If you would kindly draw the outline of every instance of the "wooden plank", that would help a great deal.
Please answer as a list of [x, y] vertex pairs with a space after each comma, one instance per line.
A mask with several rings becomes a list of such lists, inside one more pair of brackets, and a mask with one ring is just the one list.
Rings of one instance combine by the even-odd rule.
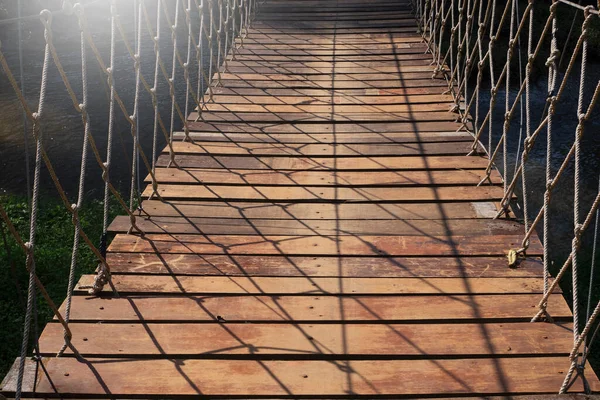
[[[430, 95], [426, 94], [406, 96], [401, 95], [377, 96], [359, 96], [337, 95], [333, 97], [329, 96], [281, 96], [257, 95], [251, 96], [229, 95], [213, 94], [214, 104], [210, 103], [206, 106], [220, 107], [226, 104], [244, 104], [248, 106], [271, 105], [294, 105], [307, 107], [309, 106], [330, 105], [334, 104], [336, 108], [320, 108], [322, 112], [346, 110], [344, 111], [353, 110], [347, 106], [360, 107], [369, 107], [373, 109], [390, 111], [389, 107], [400, 105], [410, 105], [411, 110], [418, 110], [421, 103], [430, 106], [442, 103], [449, 103], [453, 102], [452, 98], [448, 95]], [[320, 110], [313, 108], [305, 108], [305, 110]], [[422, 132], [412, 132], [417, 134]], [[266, 109], [273, 110], [271, 107]]]
[[[540, 294], [515, 294], [511, 295], [463, 295], [447, 296], [443, 295], [379, 296], [322, 296], [318, 295], [256, 296], [251, 295], [235, 296], [230, 295], [184, 296], [127, 296], [103, 298], [84, 296], [73, 296], [71, 322], [101, 321], [142, 322], [214, 322], [222, 320], [228, 322], [330, 322], [343, 321], [347, 322], [372, 321], [379, 323], [392, 322], [457, 321], [481, 323], [494, 321], [529, 322], [535, 313], [540, 299]], [[561, 294], [550, 295], [549, 304], [553, 318], [557, 321], [569, 320], [572, 314]]]
[[[431, 223], [414, 223], [381, 221], [383, 226], [381, 233], [392, 230], [403, 236], [381, 236], [365, 234], [358, 237], [344, 235], [338, 238], [322, 238], [311, 236], [322, 231], [328, 232], [334, 230], [332, 223], [288, 222], [282, 219], [277, 226], [272, 220], [254, 220], [250, 222], [236, 220], [221, 222], [206, 218], [197, 218], [155, 217], [150, 220], [137, 219], [137, 225], [146, 233], [158, 234], [163, 233], [182, 235], [218, 235], [228, 231], [232, 235], [242, 235], [242, 238], [211, 238], [202, 249], [204, 254], [221, 253], [220, 247], [232, 247], [226, 254], [298, 254], [414, 256], [505, 255], [509, 250], [519, 247], [524, 233], [519, 233], [517, 225], [481, 223], [460, 223], [465, 220]], [[126, 233], [131, 226], [127, 216], [116, 217], [108, 230], [112, 232]], [[372, 224], [353, 222], [343, 225], [340, 230], [374, 231]], [[532, 238], [528, 252], [530, 256], [541, 256], [542, 246], [537, 238]], [[489, 232], [500, 232], [493, 236], [478, 237], [473, 235]], [[252, 236], [257, 231], [266, 235], [260, 240]], [[288, 231], [293, 231], [296, 235], [270, 233]], [[204, 244], [200, 239], [194, 241], [195, 246]], [[119, 247], [116, 243], [112, 251], [124, 251], [114, 249]], [[210, 251], [211, 245], [220, 249]], [[515, 230], [512, 235], [505, 232]]]
[[190, 121], [188, 124], [190, 130], [204, 132], [222, 132], [253, 133], [290, 133], [297, 134], [302, 133], [311, 134], [316, 133], [320, 134], [327, 133], [333, 134], [342, 133], [380, 133], [378, 134], [406, 132], [412, 133], [416, 136], [421, 132], [442, 132], [457, 131], [460, 127], [458, 123], [446, 122], [421, 122], [417, 121], [409, 122], [389, 122], [337, 123], [333, 124], [323, 123], [265, 123], [255, 122], [251, 123], [235, 122], [224, 123], [214, 122], [196, 122]]
[[324, 203], [267, 203], [245, 202], [226, 202], [172, 201], [144, 200], [142, 204], [144, 213], [152, 217], [165, 216], [178, 217], [185, 216], [190, 218], [199, 217], [252, 219], [257, 218], [280, 219], [337, 219], [341, 220], [350, 219], [361, 220], [359, 219], [376, 220], [397, 218], [404, 220], [438, 219], [458, 219], [493, 218], [497, 213], [499, 207], [495, 202], [425, 203], [390, 203], [370, 204], [342, 203], [338, 204]]
[[247, 81], [234, 79], [230, 80], [222, 80], [221, 83], [227, 87], [232, 89], [239, 88], [279, 89], [307, 89], [311, 88], [320, 89], [334, 89], [338, 90], [351, 89], [388, 89], [429, 88], [433, 87], [440, 88], [445, 88], [449, 85], [444, 80], [438, 79], [432, 79], [430, 77], [425, 79], [401, 80], [402, 79], [373, 81], [324, 81], [300, 80], [296, 81], [288, 80], [277, 81], [273, 80], [251, 80]]
[[304, 35], [300, 37], [293, 35], [289, 35], [265, 34], [255, 33], [241, 40], [236, 37], [236, 43], [267, 45], [298, 45], [331, 47], [339, 45], [354, 46], [387, 45], [396, 44], [423, 43], [423, 37], [415, 33], [412, 34], [408, 33], [402, 33], [390, 34], [389, 36], [381, 35], [366, 35], [362, 34], [352, 35], [349, 34], [337, 36], [317, 35]]
[[[353, 187], [362, 186], [405, 186], [474, 185], [479, 184], [486, 174], [484, 170], [436, 171], [400, 171], [396, 172], [388, 171], [368, 171], [356, 172], [340, 171], [336, 172], [326, 171], [299, 171], [281, 172], [277, 171], [237, 170], [191, 169], [157, 168], [154, 174], [156, 180], [160, 183], [176, 183], [181, 184], [194, 183], [262, 186], [260, 185], [319, 186], [336, 186], [340, 187], [349, 186]], [[495, 170], [491, 174], [490, 179], [493, 184], [499, 184], [503, 182], [499, 173]], [[146, 182], [151, 182], [150, 176], [146, 176]]]
[[[200, 119], [206, 122], [317, 122], [380, 122], [384, 121], [397, 122], [404, 122], [414, 120], [416, 116], [412, 113], [382, 113], [378, 112], [374, 113], [336, 113], [332, 115], [331, 113], [318, 113], [296, 112], [279, 113], [263, 112], [259, 113], [243, 112], [238, 113], [226, 112], [211, 112], [205, 111], [200, 116], [195, 111], [189, 114], [188, 121], [196, 121]], [[456, 121], [456, 115], [448, 112], [446, 110], [437, 112], [422, 112], [418, 113], [417, 119], [422, 122], [448, 122], [452, 123]]]
[[[349, 361], [341, 363], [346, 367], [327, 361], [275, 361], [203, 360], [185, 359], [175, 363], [171, 360], [137, 360], [133, 359], [111, 360], [91, 358], [84, 363], [74, 358], [57, 358], [44, 360], [55, 388], [60, 392], [74, 396], [84, 394], [120, 396], [143, 396], [147, 394], [201, 396], [278, 396], [287, 398], [299, 396], [396, 395], [429, 395], [437, 392], [461, 394], [467, 392], [483, 394], [528, 393], [554, 393], [561, 384], [569, 362], [562, 357], [447, 360], [405, 360]], [[39, 385], [39, 391], [52, 393], [52, 385], [42, 376]], [[572, 392], [582, 392], [582, 385], [579, 379], [572, 388]], [[590, 383], [592, 390], [597, 390], [600, 385], [592, 376]], [[111, 377], [109, 382], [99, 382], [96, 376]], [[127, 379], [131, 370], [136, 371], [136, 380]], [[235, 376], [237, 379], [223, 379], [224, 376]], [[549, 371], [547, 374], [537, 374], [539, 370]], [[432, 386], [423, 382], [436, 382]]]
[[263, 250], [258, 247], [254, 254], [247, 245], [220, 246], [219, 237], [212, 246], [206, 244], [206, 251], [201, 254], [137, 253], [119, 253], [109, 252], [106, 257], [113, 274], [152, 274], [214, 276], [268, 276], [275, 277], [286, 276], [309, 277], [453, 277], [543, 277], [542, 264], [540, 259], [530, 257], [520, 263], [518, 268], [508, 268], [505, 254], [493, 256], [429, 257], [418, 256], [414, 257], [368, 256], [340, 256], [336, 255], [298, 256], [278, 251], [275, 245]]
[[[448, 112], [451, 102], [445, 103], [427, 104], [361, 105], [268, 105], [264, 106], [259, 104], [238, 104], [206, 103], [206, 111], [203, 111], [201, 116], [204, 120], [208, 120], [211, 115], [218, 115], [217, 112], [244, 113], [272, 113], [282, 120], [288, 120], [293, 117], [298, 119], [301, 114], [313, 113], [317, 118], [326, 119], [325, 114], [330, 114], [330, 118], [339, 116], [346, 119], [355, 118], [374, 118], [378, 116], [389, 119], [393, 118], [404, 117], [401, 113], [409, 112], [412, 113], [422, 113], [432, 111], [439, 111]], [[194, 116], [199, 115], [195, 113], [190, 115], [189, 120], [195, 120]], [[454, 118], [455, 116], [447, 113]], [[244, 117], [240, 114], [239, 118]]]
[[[253, 96], [259, 95], [266, 96], [270, 95], [275, 96], [315, 96], [319, 97], [326, 96], [352, 96], [356, 95], [385, 96], [396, 96], [400, 95], [404, 96], [423, 95], [439, 95], [443, 90], [439, 87], [418, 87], [396, 88], [386, 88], [388, 89], [379, 88], [341, 89], [295, 88], [269, 88], [265, 89], [255, 88], [237, 88], [221, 87], [220, 86], [212, 88], [213, 94], [224, 95], [230, 95]], [[305, 66], [307, 63], [280, 63], [285, 67], [291, 68], [299, 66]], [[327, 66], [327, 63], [314, 63], [315, 66]], [[411, 64], [417, 63], [420, 61], [415, 59]], [[356, 63], [348, 62], [349, 67]], [[369, 63], [357, 63], [369, 66]], [[269, 64], [275, 66], [274, 62]], [[385, 67], [385, 62], [381, 62]]]
[[[373, 245], [373, 251], [383, 255], [420, 255], [412, 248], [391, 250], [386, 246], [402, 245], [417, 244], [431, 250], [431, 256], [445, 255], [450, 256], [456, 255], [463, 248], [482, 255], [495, 255], [511, 246], [520, 244], [516, 239], [523, 229], [518, 224], [496, 221], [487, 224], [463, 223], [459, 220], [446, 223], [434, 222], [412, 224], [401, 221], [379, 221], [369, 224], [364, 221], [351, 221], [338, 227], [331, 223], [285, 221], [268, 220], [249, 223], [233, 220], [220, 223], [215, 220], [204, 219], [205, 223], [196, 225], [197, 229], [195, 233], [148, 234], [142, 237], [131, 235], [116, 235], [110, 247], [111, 251], [124, 252], [131, 251], [135, 252], [204, 253], [224, 252], [232, 254], [284, 254], [297, 255], [335, 254], [341, 250], [341, 255], [352, 254], [370, 255], [360, 248], [366, 245]], [[121, 232], [129, 226], [120, 218], [110, 228]], [[461, 236], [477, 236], [485, 233], [506, 237], [474, 239], [466, 239]], [[340, 230], [339, 238], [323, 238], [316, 236], [322, 232], [328, 234]], [[538, 254], [539, 248], [536, 240], [532, 242], [531, 255]], [[498, 240], [496, 249], [481, 250], [484, 245], [490, 246], [494, 243], [494, 239]], [[384, 240], [379, 236], [411, 236], [418, 238], [391, 238]], [[420, 235], [443, 236], [429, 240], [423, 238], [419, 239]], [[374, 228], [378, 222], [382, 225], [381, 231]], [[266, 236], [251, 237], [261, 231]], [[213, 236], [221, 234], [228, 237], [218, 239]], [[360, 239], [353, 239], [352, 235], [361, 235]], [[434, 244], [436, 240], [441, 244], [436, 248]], [[415, 225], [422, 226], [421, 233]], [[206, 231], [213, 231], [218, 233], [200, 233]], [[224, 246], [231, 250], [217, 249]], [[170, 230], [177, 231], [173, 226]]]
[[[382, 155], [405, 156], [428, 155], [466, 155], [472, 147], [472, 142], [398, 143], [364, 144], [310, 144], [256, 143], [219, 143], [195, 141], [197, 142], [173, 142], [173, 149], [178, 155], [191, 154], [209, 154], [215, 156], [223, 155], [280, 156], [309, 156], [322, 157], [353, 156], [357, 157], [366, 156], [378, 156]], [[168, 147], [163, 150], [168, 153]]]
[[[387, 157], [383, 156], [361, 157], [339, 157], [333, 158], [309, 157], [278, 157], [220, 156], [198, 155], [175, 155], [175, 161], [180, 168], [254, 169], [259, 170], [340, 170], [352, 171], [375, 170], [444, 170], [477, 169], [486, 168], [488, 164], [487, 158], [476, 156], [434, 156], [412, 157]], [[157, 167], [165, 167], [169, 165], [170, 157], [165, 154], [160, 156], [157, 161]]]
[[[543, 278], [496, 278], [396, 278], [384, 277], [357, 278], [287, 277], [249, 277], [187, 276], [121, 275], [113, 278], [112, 283], [120, 295], [131, 294], [142, 294], [146, 295], [159, 294], [169, 294], [204, 295], [211, 294], [264, 295], [392, 295], [418, 295], [429, 294], [433, 295], [496, 294], [523, 294], [534, 293], [543, 294]], [[87, 294], [95, 279], [95, 275], [83, 275], [75, 287], [75, 292]], [[104, 293], [111, 293], [113, 289], [109, 286], [104, 286]]]
[[[496, 324], [430, 324], [426, 326], [415, 324], [347, 324], [316, 325], [302, 324], [167, 324], [95, 324], [79, 323], [71, 326], [75, 345], [80, 353], [87, 357], [128, 355], [133, 356], [220, 358], [250, 358], [274, 356], [289, 358], [323, 359], [342, 355], [351, 356], [393, 358], [433, 358], [459, 355], [464, 356], [484, 355], [505, 356], [548, 354], [566, 357], [572, 344], [571, 324], [534, 324], [530, 323]], [[40, 339], [40, 351], [43, 356], [53, 356], [60, 350], [64, 342], [63, 330], [60, 324], [52, 323], [47, 325]]]
[[[232, 186], [222, 185], [160, 184], [156, 192], [163, 198], [168, 199], [227, 200], [263, 201], [314, 201], [321, 202], [325, 201], [342, 202], [348, 201], [371, 202], [433, 202], [456, 201], [500, 201], [503, 197], [504, 193], [501, 187], [493, 186], [478, 187], [470, 186], [412, 187], [408, 189], [401, 187], [337, 187], [307, 186], [300, 187], [280, 186]], [[153, 188], [149, 185], [143, 193], [144, 197], [149, 198], [153, 193]]]
[[[308, 64], [296, 63], [296, 65], [282, 65], [284, 64], [275, 65], [268, 63], [252, 61], [239, 62], [235, 65], [228, 67], [228, 72], [239, 73], [290, 74], [305, 74], [309, 76], [323, 74], [366, 74], [389, 73], [398, 73], [402, 77], [409, 72], [427, 71], [433, 73], [430, 65], [416, 61], [410, 62], [408, 66], [378, 65], [358, 65], [354, 67], [346, 66], [335, 66], [326, 64], [318, 66]], [[223, 68], [221, 71], [225, 72]]]
[[[319, 58], [324, 57], [356, 57], [361, 56], [366, 58], [370, 58], [376, 56], [387, 56], [395, 58], [407, 55], [418, 55], [417, 59], [422, 57], [427, 48], [425, 44], [418, 44], [413, 46], [391, 46], [371, 48], [364, 48], [361, 46], [350, 48], [337, 47], [328, 49], [292, 48], [287, 47], [273, 48], [269, 46], [245, 46], [236, 50], [236, 59], [239, 55], [244, 56], [256, 56], [260, 57], [267, 56], [283, 56], [301, 59], [306, 56], [315, 57]], [[424, 79], [431, 79], [430, 75]]]
[[[345, 43], [338, 43], [331, 41], [327, 43], [314, 44], [309, 42], [295, 43], [284, 43], [277, 41], [271, 41], [257, 42], [256, 40], [248, 41], [244, 40], [244, 48], [252, 50], [269, 50], [276, 51], [281, 50], [306, 51], [310, 52], [315, 50], [332, 52], [343, 51], [369, 51], [373, 50], [380, 51], [384, 50], [389, 51], [394, 51], [397, 49], [420, 49], [424, 52], [427, 47], [425, 43], [415, 38], [415, 40], [408, 40], [401, 42], [392, 42], [358, 43], [349, 44]], [[397, 75], [389, 74], [390, 78], [397, 78]], [[424, 75], [423, 78], [431, 78], [431, 75]], [[343, 76], [335, 76], [335, 79], [344, 78]], [[381, 78], [375, 79], [382, 79], [386, 77]]]
[[[189, 136], [192, 140], [205, 141], [225, 142], [248, 143], [293, 143], [300, 144], [323, 143], [354, 144], [377, 143], [426, 143], [452, 141], [464, 141], [472, 143], [473, 137], [463, 132], [432, 132], [414, 133], [404, 132], [382, 133], [359, 133], [311, 134], [301, 133], [297, 134], [287, 133], [278, 134], [276, 133], [250, 133], [206, 132], [189, 132]], [[174, 140], [184, 140], [186, 135], [182, 132], [174, 132]]]
[[408, 61], [412, 64], [430, 62], [432, 56], [422, 53], [420, 54], [400, 54], [396, 55], [392, 54], [387, 55], [383, 54], [378, 54], [365, 56], [361, 55], [322, 55], [318, 56], [312, 55], [295, 55], [291, 56], [281, 55], [255, 55], [251, 54], [241, 55], [236, 55], [236, 59], [243, 61], [260, 61], [286, 63], [295, 63], [304, 61], [319, 62], [346, 62], [350, 63], [357, 62], [401, 62]]

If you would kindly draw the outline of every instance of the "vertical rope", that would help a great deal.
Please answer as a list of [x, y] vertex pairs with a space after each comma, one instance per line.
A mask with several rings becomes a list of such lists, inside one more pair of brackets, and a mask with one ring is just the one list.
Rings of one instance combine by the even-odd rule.
[[490, 78], [490, 93], [491, 97], [489, 105], [488, 120], [488, 155], [491, 160], [492, 154], [492, 150], [493, 116], [493, 110], [495, 103], [497, 89], [495, 86], [494, 62], [493, 53], [493, 47], [496, 40], [494, 33], [494, 26], [496, 6], [496, 0], [492, 0], [492, 6], [490, 28], [490, 34], [488, 48], [488, 58]]
[[[73, 220], [75, 227], [70, 268], [69, 273], [67, 294], [65, 308], [65, 322], [68, 324], [70, 320], [70, 315], [75, 279], [75, 272], [80, 242], [81, 225], [78, 217], [78, 213], [83, 204], [88, 150], [88, 139], [91, 134], [91, 128], [89, 118], [87, 113], [88, 97], [87, 62], [84, 30], [80, 28], [81, 71], [82, 77], [82, 104], [80, 104], [82, 119], [84, 130], [78, 191], [77, 203], [72, 205], [74, 211]], [[63, 334], [65, 342], [59, 353], [60, 356], [70, 344], [70, 333], [65, 328]]]
[[[22, 112], [24, 148], [25, 171], [26, 175], [27, 196], [29, 205], [30, 207], [32, 193], [31, 192], [31, 173], [29, 147], [28, 120], [25, 109]], [[23, 96], [26, 96], [24, 73], [23, 48], [23, 21], [21, 20], [22, 16], [22, 0], [18, 0], [17, 7], [17, 17], [19, 18], [18, 27], [18, 46], [19, 68], [20, 85]]]
[[[577, 109], [578, 123], [575, 134], [574, 143], [575, 150], [574, 167], [574, 213], [574, 234], [571, 251], [572, 265], [573, 327], [573, 332], [574, 348], [580, 345], [579, 307], [578, 266], [578, 251], [580, 244], [583, 227], [580, 217], [581, 156], [581, 139], [586, 119], [586, 114], [584, 113], [583, 106], [585, 91], [585, 79], [587, 63], [587, 53], [588, 43], [587, 26], [590, 19], [590, 7], [586, 7], [584, 14], [584, 22], [581, 35], [583, 42], [581, 62], [579, 91]], [[585, 365], [579, 365], [577, 356], [572, 359], [571, 367], [568, 372], [559, 393], [565, 393], [568, 388], [572, 373], [578, 368], [577, 376], [583, 376]]]
[[[172, 53], [172, 64], [171, 77], [169, 81], [172, 100], [171, 108], [170, 129], [170, 141], [172, 144], [174, 130], [175, 110], [176, 94], [175, 90], [176, 76], [177, 48], [177, 33], [178, 29], [179, 17], [180, 0], [176, 0], [175, 5], [175, 19], [173, 24], [171, 27], [171, 33], [173, 50]], [[184, 126], [186, 137], [190, 134], [189, 133], [186, 123]], [[168, 9], [163, 1], [162, 3], [164, 8], [165, 13], [167, 13]]]
[[[187, 5], [185, 9], [185, 15], [188, 35], [187, 44], [187, 48], [186, 61], [183, 66], [184, 73], [184, 77], [186, 84], [185, 111], [186, 118], [189, 114], [189, 107], [191, 91], [190, 74], [191, 61], [192, 47], [192, 31], [191, 8], [191, 0], [187, 0]], [[190, 140], [189, 129], [185, 129], [185, 141]], [[200, 104], [198, 107], [198, 113], [201, 113]]]
[[[158, 140], [159, 118], [158, 86], [160, 66], [160, 48], [161, 14], [160, 9], [162, 0], [157, 0], [156, 32], [155, 36], [153, 38], [155, 57], [155, 61], [154, 80], [152, 90], [152, 100], [154, 111], [153, 137], [152, 142], [152, 169], [154, 173], [156, 172], [157, 150]], [[172, 151], [170, 151], [170, 162], [173, 162], [174, 155]]]
[[108, 228], [110, 195], [109, 197], [109, 186], [111, 182], [110, 175], [110, 171], [112, 159], [112, 149], [115, 118], [115, 91], [113, 74], [115, 62], [116, 31], [115, 16], [116, 12], [115, 8], [116, 6], [113, 1], [110, 6], [111, 8], [111, 18], [110, 51], [108, 72], [107, 77], [110, 90], [109, 105], [109, 118], [107, 138], [107, 147], [105, 167], [103, 174], [103, 178], [105, 182], [104, 199], [103, 230], [103, 234], [101, 248], [106, 249], [106, 237]]
[[[141, 84], [141, 49], [142, 37], [141, 32], [142, 10], [141, 5], [136, 4], [139, 8], [134, 10], [134, 14], [138, 13], [133, 24], [140, 24], [135, 26], [134, 32], [135, 34], [135, 52], [134, 59], [135, 81], [134, 106], [131, 119], [136, 122], [132, 125], [133, 147], [131, 177], [131, 183], [129, 209], [134, 210], [136, 195], [140, 197], [140, 191], [136, 189], [136, 183], [138, 182], [139, 156], [138, 148], [139, 144], [139, 107]], [[138, 206], [141, 210], [142, 205], [141, 198], [138, 197]]]
[[[548, 100], [550, 103], [550, 109], [548, 114], [547, 129], [546, 162], [546, 169], [545, 173], [546, 185], [546, 190], [544, 196], [543, 208], [544, 212], [543, 232], [544, 250], [543, 248], [544, 264], [544, 294], [548, 294], [550, 273], [550, 242], [549, 238], [550, 230], [550, 209], [552, 177], [552, 133], [554, 109], [556, 100], [555, 95], [556, 78], [558, 74], [556, 63], [557, 45], [557, 40], [556, 36], [557, 30], [557, 25], [556, 14], [553, 15], [552, 24], [550, 58], [546, 65], [548, 66]], [[543, 312], [547, 317], [547, 301], [543, 306]], [[558, 4], [557, 0], [553, 0], [554, 5]]]
[[[22, 387], [31, 327], [35, 297], [35, 279], [36, 267], [34, 258], [37, 224], [40, 177], [42, 157], [42, 133], [40, 127], [40, 122], [44, 115], [44, 108], [47, 89], [48, 74], [48, 70], [50, 62], [50, 46], [46, 42], [44, 53], [44, 57], [37, 112], [33, 114], [33, 134], [36, 144], [36, 151], [30, 216], [29, 241], [25, 244], [28, 250], [26, 256], [26, 262], [29, 272], [27, 304], [20, 355], [15, 398], [20, 400], [22, 396]], [[44, 34], [47, 39], [49, 32], [48, 22], [51, 22], [52, 14], [47, 10], [43, 10], [40, 14], [40, 18], [45, 26]]]

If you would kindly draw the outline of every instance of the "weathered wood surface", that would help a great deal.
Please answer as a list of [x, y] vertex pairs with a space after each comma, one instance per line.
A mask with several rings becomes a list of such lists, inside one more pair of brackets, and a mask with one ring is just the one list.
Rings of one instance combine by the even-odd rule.
[[[449, 110], [453, 100], [445, 80], [431, 78], [435, 67], [417, 28], [408, 0], [267, 0], [228, 68], [221, 67], [221, 85], [211, 88], [212, 101], [188, 114], [189, 142], [183, 132], [174, 133], [174, 166], [169, 147], [162, 149], [154, 176], [159, 189], [154, 194], [149, 175], [136, 225], [145, 232], [129, 234], [130, 217], [118, 216], [109, 227], [114, 236], [106, 257], [118, 297], [107, 287], [99, 298], [85, 294], [94, 276], [83, 275], [76, 286], [70, 318], [73, 342], [86, 361], [78, 361], [69, 349], [62, 358], [55, 358], [64, 341], [62, 326], [55, 320], [44, 329], [40, 342], [43, 361], [55, 388], [66, 397], [79, 398], [378, 398], [480, 398], [484, 396], [523, 399], [532, 394], [556, 394], [569, 366], [572, 313], [558, 290], [548, 301], [555, 323], [529, 323], [543, 292], [542, 243], [534, 234], [525, 258], [514, 269], [507, 266], [506, 253], [521, 246], [525, 227], [512, 214], [495, 220], [503, 193], [501, 176], [495, 169], [485, 181], [488, 160], [479, 147], [469, 156], [473, 140]], [[46, 376], [28, 359], [25, 393], [51, 398], [54, 391]], [[14, 368], [1, 389], [10, 396], [15, 382]], [[591, 371], [586, 374], [594, 391], [600, 388], [598, 381]], [[571, 390], [583, 390], [579, 381]]]

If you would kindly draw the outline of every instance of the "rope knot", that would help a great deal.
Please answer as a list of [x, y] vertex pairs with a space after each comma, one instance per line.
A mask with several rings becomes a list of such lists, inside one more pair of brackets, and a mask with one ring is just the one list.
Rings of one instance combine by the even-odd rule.
[[552, 190], [554, 182], [554, 179], [548, 179], [547, 183], [546, 184], [546, 190], [549, 197], [550, 195], [550, 191]]
[[28, 252], [31, 253], [33, 250], [34, 246], [31, 242], [27, 241], [29, 242], [25, 242], [24, 245]]
[[584, 113], [582, 113], [578, 115], [578, 120], [580, 124], [583, 124], [584, 123], [586, 119], [586, 114]]
[[40, 113], [38, 112], [33, 112], [31, 116], [34, 121], [34, 122], [38, 122], [40, 119]]
[[548, 98], [550, 106], [549, 107], [549, 111], [553, 114], [554, 114], [556, 110], [556, 106], [557, 98], [556, 96], [551, 96]]
[[579, 247], [580, 243], [581, 236], [583, 232], [583, 225], [581, 224], [576, 224], [574, 228], [574, 232], [573, 245], [577, 248]]
[[490, 46], [492, 46], [494, 42], [498, 39], [497, 38], [495, 35], [491, 35], [490, 38]]
[[549, 67], [553, 65], [560, 54], [560, 52], [558, 49], [554, 49], [551, 53], [549, 57], [547, 59], [545, 65], [547, 67]]
[[51, 25], [53, 17], [51, 10], [45, 9], [40, 12], [40, 19], [42, 23], [47, 28]]

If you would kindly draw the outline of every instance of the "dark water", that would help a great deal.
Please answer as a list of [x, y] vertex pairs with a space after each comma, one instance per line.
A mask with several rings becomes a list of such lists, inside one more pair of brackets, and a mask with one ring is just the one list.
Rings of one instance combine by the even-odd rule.
[[[76, 195], [83, 139], [83, 124], [70, 99], [56, 67], [51, 63], [44, 116], [42, 125], [44, 145], [67, 193]], [[25, 164], [25, 141], [21, 106], [4, 74], [0, 78], [0, 180], [0, 192], [25, 193], [27, 184]], [[106, 77], [88, 46], [87, 52], [89, 91], [88, 109], [91, 119], [92, 132], [101, 154], [105, 157], [107, 144], [109, 89]], [[53, 22], [54, 43], [70, 82], [78, 96], [78, 101], [82, 102], [80, 33], [76, 16], [57, 16]], [[34, 19], [25, 24], [23, 36], [23, 67], [26, 97], [32, 111], [37, 109], [43, 60], [44, 43], [42, 23]], [[130, 125], [120, 109], [116, 106], [111, 179], [121, 189], [128, 190], [133, 144]], [[121, 38], [117, 37], [114, 79], [117, 92], [125, 102], [128, 114], [132, 114], [135, 91], [135, 79], [133, 63]], [[87, 14], [93, 37], [105, 63], [108, 63], [110, 51], [110, 15], [106, 3], [89, 7]], [[142, 86], [139, 110], [139, 136], [145, 153], [151, 160], [154, 112], [150, 96]], [[0, 26], [0, 39], [3, 44], [3, 51], [14, 74], [19, 80], [18, 29], [16, 24]], [[152, 87], [154, 77], [155, 59], [154, 46], [143, 19], [141, 54], [142, 73]], [[90, 157], [87, 170], [86, 186], [89, 196], [98, 196], [103, 186], [100, 169], [95, 159]], [[160, 113], [168, 129], [170, 124], [171, 104], [168, 85], [163, 76], [159, 74], [158, 96]], [[171, 33], [163, 16], [161, 34], [161, 57], [170, 76], [172, 61], [172, 48]], [[134, 45], [133, 7], [127, 8], [120, 7], [119, 12], [130, 46]], [[185, 62], [187, 55], [187, 29], [184, 13], [180, 10], [178, 49]], [[178, 104], [184, 111], [186, 87], [181, 67], [177, 64], [175, 87]], [[42, 189], [49, 194], [57, 193], [47, 174], [42, 181]], [[35, 157], [30, 125], [26, 129], [30, 158]], [[208, 72], [208, 44], [206, 38], [203, 43], [203, 63]], [[193, 67], [191, 72], [192, 90], [197, 92], [197, 67]], [[148, 12], [155, 28], [156, 8], [149, 7]], [[165, 146], [164, 136], [159, 132], [158, 151]], [[198, 30], [199, 24], [197, 13], [192, 13], [194, 29]], [[181, 129], [182, 123], [176, 114], [175, 129]], [[174, 21], [174, 1], [169, 16]], [[192, 59], [195, 66], [195, 52], [192, 48]], [[146, 173], [142, 167], [142, 176]]]
[[[574, 226], [574, 160], [572, 159], [553, 191], [550, 206], [550, 220], [549, 247], [552, 273], [556, 274], [570, 253]], [[566, 81], [566, 88], [558, 104], [553, 118], [551, 163], [552, 173], [556, 173], [573, 144], [577, 125], [577, 104], [579, 95], [580, 75], [580, 65], [577, 65]], [[597, 104], [586, 124], [581, 143], [580, 196], [580, 223], [585, 219], [598, 192], [600, 169], [600, 115]], [[542, 206], [545, 187], [547, 133], [545, 128], [538, 137], [526, 165], [527, 174], [528, 214], [531, 222]], [[592, 251], [594, 227], [593, 222], [582, 237], [582, 246], [579, 255], [580, 274], [579, 283], [582, 311], [587, 305], [587, 297], [589, 274], [592, 267]], [[521, 123], [520, 107], [516, 110], [508, 135], [508, 175], [510, 181], [514, 175], [515, 158], [520, 141], [522, 150], [522, 140], [525, 136], [525, 122]], [[531, 87], [531, 97], [532, 133], [541, 121], [548, 92], [546, 76], [538, 77]], [[584, 86], [584, 112], [586, 111], [600, 78], [600, 63], [588, 65]], [[505, 90], [498, 94], [496, 106], [493, 113], [493, 147], [497, 144], [503, 130], [505, 107]], [[523, 194], [520, 179], [516, 189], [518, 201], [512, 206], [522, 219]], [[567, 302], [571, 303], [571, 276], [567, 273], [561, 283]], [[483, 117], [489, 108], [489, 85], [482, 93], [482, 105]], [[497, 157], [496, 165], [503, 174], [502, 152]], [[515, 85], [510, 90], [510, 99], [515, 99], [519, 87]], [[594, 283], [594, 301], [598, 300], [598, 283]], [[481, 140], [487, 147], [488, 137], [486, 128]], [[541, 221], [536, 232], [543, 239]], [[562, 72], [558, 79], [557, 89], [565, 76]], [[600, 266], [596, 259], [596, 269]]]

